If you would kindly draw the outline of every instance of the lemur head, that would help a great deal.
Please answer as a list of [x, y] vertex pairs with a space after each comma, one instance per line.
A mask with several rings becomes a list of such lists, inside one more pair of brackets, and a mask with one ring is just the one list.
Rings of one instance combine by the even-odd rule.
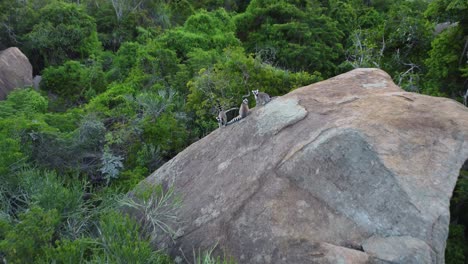
[[257, 96], [259, 92], [258, 88], [257, 90], [252, 90], [252, 93], [255, 95], [253, 96]]
[[248, 99], [246, 98], [244, 98], [243, 101], [244, 104], [248, 104]]
[[221, 118], [218, 116], [217, 115], [216, 119], [218, 122], [222, 122]]

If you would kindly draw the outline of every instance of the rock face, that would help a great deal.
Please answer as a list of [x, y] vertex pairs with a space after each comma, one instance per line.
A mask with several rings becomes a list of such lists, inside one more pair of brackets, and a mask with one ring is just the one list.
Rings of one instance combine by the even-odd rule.
[[239, 263], [444, 263], [444, 253], [449, 221], [449, 202], [460, 168], [468, 157], [468, 108], [450, 99], [438, 98], [405, 92], [395, 85], [386, 73], [377, 69], [357, 69], [322, 82], [301, 88], [254, 109], [249, 116], [237, 123], [214, 131], [182, 152], [142, 182], [139, 187], [160, 184], [173, 187], [184, 201], [178, 216], [184, 221], [175, 227], [182, 235], [167, 247], [172, 255], [180, 255], [179, 248], [188, 253], [198, 249], [204, 250], [218, 244], [218, 253], [231, 256]]
[[5, 99], [8, 93], [15, 88], [19, 88], [32, 85], [32, 66], [29, 61], [27, 57], [16, 47], [12, 47], [2, 51], [0, 51], [0, 100]]

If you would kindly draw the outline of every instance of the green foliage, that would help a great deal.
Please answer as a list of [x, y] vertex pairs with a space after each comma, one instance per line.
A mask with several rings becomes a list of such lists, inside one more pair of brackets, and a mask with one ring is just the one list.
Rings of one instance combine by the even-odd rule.
[[381, 25], [385, 22], [385, 17], [373, 8], [366, 8], [366, 9], [359, 10], [361, 14], [358, 19], [358, 26], [362, 28], [363, 29], [367, 29], [380, 26]]
[[30, 132], [37, 130], [51, 131], [55, 129], [48, 126], [42, 119], [43, 114], [47, 109], [48, 101], [38, 93], [31, 89], [19, 89], [10, 93], [5, 101], [0, 101], [0, 178], [8, 177], [14, 170], [23, 166], [29, 153], [29, 149], [27, 144]]
[[337, 26], [339, 30], [343, 32], [348, 37], [352, 30], [358, 27], [358, 18], [360, 9], [354, 7], [352, 1], [332, 0], [328, 2], [329, 6], [326, 12], [327, 16], [338, 22]]
[[431, 43], [432, 48], [426, 61], [428, 72], [426, 77], [428, 81], [426, 86], [424, 92], [430, 94], [441, 94], [455, 98], [466, 91], [466, 78], [468, 70], [468, 54], [466, 50], [468, 46], [468, 39], [466, 39], [468, 32], [468, 4], [464, 1], [452, 0], [454, 1], [444, 0], [431, 1], [425, 13], [429, 19], [437, 23], [448, 22], [452, 22], [452, 24], [438, 35]]
[[463, 0], [435, 0], [431, 1], [425, 13], [426, 16], [432, 20], [440, 23], [448, 21], [453, 22], [458, 22], [462, 23], [466, 26], [468, 22], [468, 13], [467, 15], [468, 7], [468, 3]]
[[389, 73], [394, 79], [395, 83], [406, 90], [414, 92], [420, 92], [424, 83], [423, 78], [424, 70], [424, 59], [430, 47], [429, 43], [433, 37], [431, 24], [424, 18], [423, 13], [427, 4], [423, 1], [400, 1], [386, 5], [382, 8], [386, 12], [380, 13], [373, 8], [360, 10], [363, 14], [358, 21], [358, 28], [355, 28], [348, 40], [347, 57], [347, 61], [339, 66], [345, 69], [363, 67], [378, 67], [383, 69]]
[[[83, 200], [83, 185], [75, 181], [65, 185], [54, 173], [32, 170], [25, 170], [14, 176], [19, 180], [14, 188], [9, 188], [9, 199], [21, 196], [24, 202], [20, 212], [18, 206], [15, 211], [2, 211], [0, 219], [0, 253], [4, 255], [9, 263], [62, 263], [88, 261], [99, 263], [103, 262], [120, 263], [172, 263], [168, 257], [152, 250], [147, 236], [140, 232], [140, 225], [130, 218], [115, 210], [119, 204], [115, 201], [122, 200], [111, 193], [97, 193]], [[158, 212], [168, 212], [166, 208], [171, 208], [171, 201], [167, 200], [168, 195], [155, 193], [150, 198], [160, 202]], [[162, 217], [156, 221], [166, 221], [165, 215], [161, 214], [155, 217]], [[14, 221], [16, 213], [20, 215], [18, 221]], [[3, 203], [6, 197], [1, 197]], [[8, 217], [4, 214], [13, 214]]]
[[384, 27], [384, 37], [381, 41], [385, 41], [383, 52], [383, 67], [391, 74], [398, 85], [405, 89], [413, 92], [417, 92], [421, 91], [422, 82], [421, 78], [423, 71], [424, 59], [430, 48], [429, 44], [433, 35], [432, 32], [432, 27], [423, 17], [423, 12], [426, 6], [425, 2], [419, 1], [405, 1], [401, 3], [392, 5], [387, 14], [388, 18]]
[[151, 186], [143, 184], [139, 184], [135, 190], [135, 197], [133, 198], [122, 199], [119, 203], [128, 208], [135, 209], [142, 213], [143, 217], [139, 220], [144, 232], [150, 236], [150, 239], [154, 241], [158, 235], [166, 234], [172, 237], [178, 235], [179, 230], [173, 230], [173, 226], [181, 222], [177, 215], [177, 214], [182, 202], [180, 198], [175, 194], [173, 189], [166, 190], [160, 186]]
[[55, 242], [55, 247], [49, 247], [44, 250], [44, 254], [38, 262], [41, 263], [58, 263], [62, 264], [69, 263], [82, 263], [89, 260], [89, 255], [91, 255], [92, 251], [96, 250], [96, 242], [94, 239], [86, 238], [79, 238], [81, 239], [71, 240], [66, 239]]
[[[131, 1], [115, 1], [117, 9], [113, 8], [112, 1], [104, 1], [96, 0], [94, 4], [88, 4], [87, 8], [88, 14], [92, 16], [96, 22], [98, 35], [99, 40], [102, 42], [104, 48], [110, 50], [115, 51], [119, 49], [120, 45], [126, 41], [130, 41], [137, 36], [136, 28], [140, 22], [138, 18], [142, 17], [137, 13], [126, 10], [125, 14], [119, 13], [119, 5], [121, 6], [131, 4]], [[125, 8], [131, 8], [130, 6]]]
[[336, 65], [344, 55], [342, 42], [344, 35], [342, 31], [338, 29], [337, 22], [321, 13], [320, 9], [312, 4], [293, 4], [286, 1], [278, 1], [273, 4], [267, 1], [254, 0], [250, 4], [246, 12], [236, 17], [237, 33], [247, 51], [253, 53], [260, 50], [273, 50], [275, 55], [275, 63], [282, 67], [295, 71], [304, 70], [311, 72], [317, 71], [327, 76], [331, 76], [336, 73]]
[[183, 124], [171, 114], [162, 114], [154, 123], [149, 121], [149, 120], [143, 123], [143, 137], [146, 142], [155, 146], [164, 154], [168, 157], [173, 156], [184, 148], [187, 142], [187, 133]]
[[163, 264], [168, 263], [172, 263], [168, 257], [152, 250], [150, 245], [149, 240], [141, 237], [140, 228], [136, 222], [127, 216], [122, 216], [120, 213], [111, 211], [102, 216], [99, 225], [99, 242], [102, 248], [104, 254], [99, 254], [94, 257], [93, 261], [101, 263], [159, 263]]
[[162, 164], [162, 159], [158, 156], [156, 161], [154, 163], [148, 164], [145, 154], [141, 154], [140, 152], [137, 154], [138, 158], [143, 157], [144, 159], [144, 163], [142, 166], [138, 165], [132, 169], [128, 170], [124, 170], [120, 173], [119, 177], [116, 181], [112, 182], [111, 187], [116, 189], [124, 193], [131, 191], [134, 187], [148, 176], [148, 175]]
[[239, 40], [235, 37], [235, 26], [230, 15], [224, 9], [219, 9], [210, 13], [202, 9], [188, 18], [183, 27], [167, 31], [161, 38], [161, 41], [169, 48], [176, 51], [178, 57], [184, 60], [187, 59], [187, 54], [195, 49], [209, 50], [213, 49], [220, 51], [230, 46], [239, 46], [240, 44]]
[[449, 235], [447, 241], [447, 245], [445, 254], [446, 258], [446, 263], [465, 263], [468, 259], [468, 242], [466, 233], [466, 229], [468, 226], [468, 171], [462, 169], [454, 189], [452, 198], [450, 202], [450, 207], [451, 223], [449, 227]]
[[123, 167], [123, 163], [122, 162], [123, 158], [120, 156], [113, 155], [108, 149], [105, 149], [101, 158], [101, 162], [102, 166], [101, 165], [100, 171], [104, 176], [105, 180], [106, 178], [107, 183], [109, 183], [111, 179], [115, 179], [118, 178], [120, 171]]
[[[242, 96], [255, 89], [259, 89], [273, 95], [277, 95], [286, 93], [292, 89], [315, 82], [320, 80], [320, 75], [314, 75], [304, 72], [294, 73], [276, 68], [251, 56], [246, 56], [244, 52], [241, 48], [234, 48], [232, 49], [226, 49], [218, 62], [208, 69], [202, 69], [194, 79], [187, 84], [191, 92], [188, 96], [187, 106], [190, 110], [194, 111], [197, 117], [196, 122], [203, 131], [212, 131], [216, 126], [215, 118], [219, 107], [226, 110], [240, 105]], [[194, 52], [191, 56], [197, 56]]]
[[125, 95], [132, 95], [135, 93], [135, 89], [130, 85], [122, 83], [112, 83], [105, 92], [97, 96], [91, 100], [89, 104], [86, 105], [88, 112], [96, 112], [102, 115], [107, 116], [117, 116], [126, 112], [126, 102]]
[[398, 54], [404, 61], [422, 64], [422, 59], [430, 48], [429, 44], [432, 36], [432, 26], [423, 19], [422, 10], [417, 8], [416, 1], [412, 2], [406, 2], [396, 5], [392, 5], [392, 7], [387, 14], [388, 18], [385, 30], [386, 32], [386, 52], [395, 53], [398, 49]]
[[341, 67], [346, 67], [348, 63], [352, 68], [363, 68], [380, 67], [383, 56], [382, 48], [377, 41], [379, 39], [383, 39], [384, 37], [381, 30], [377, 30], [375, 27], [371, 29], [363, 29], [365, 30], [358, 29], [353, 32], [350, 37], [350, 44], [347, 51], [347, 61], [341, 65]]
[[93, 174], [99, 167], [99, 159], [102, 154], [102, 147], [106, 130], [102, 122], [94, 116], [90, 115], [82, 119], [78, 127], [72, 132], [61, 133], [56, 131], [51, 131], [37, 130], [30, 133], [31, 143], [31, 157], [37, 165], [45, 168], [58, 170], [63, 173], [77, 171]]
[[9, 93], [6, 101], [0, 101], [0, 118], [4, 118], [11, 117], [20, 113], [31, 115], [37, 113], [45, 113], [47, 109], [48, 105], [48, 101], [37, 92], [31, 89], [17, 89]]
[[196, 254], [194, 250], [193, 256], [194, 254], [194, 259], [193, 263], [196, 264], [235, 264], [236, 262], [232, 259], [228, 257], [224, 256], [222, 259], [220, 256], [216, 256], [218, 257], [213, 256], [213, 252], [215, 249], [217, 245], [215, 245], [210, 249], [201, 253], [200, 251]]
[[2, 25], [0, 28], [0, 50], [2, 50], [14, 46], [18, 47], [23, 51], [23, 45], [24, 35], [28, 33], [37, 22], [38, 16], [36, 9], [44, 6], [44, 4], [39, 1], [0, 1], [0, 24]]
[[135, 42], [124, 42], [120, 47], [117, 52], [113, 61], [112, 69], [107, 73], [110, 76], [109, 79], [120, 81], [122, 81], [127, 78], [129, 73], [131, 69], [135, 64], [137, 60], [137, 53], [141, 45]]
[[146, 89], [152, 89], [156, 90], [162, 87], [169, 87], [179, 68], [178, 60], [174, 51], [162, 47], [158, 42], [150, 41], [146, 45], [141, 47], [138, 51], [137, 58], [137, 62], [132, 71], [129, 77], [126, 81], [138, 86], [141, 90]]
[[47, 113], [43, 116], [45, 123], [61, 132], [71, 132], [75, 130], [80, 122], [80, 121], [84, 114], [82, 109], [77, 108], [73, 108], [66, 112], [58, 113]]
[[467, 258], [468, 254], [468, 241], [466, 241], [464, 234], [465, 227], [462, 225], [455, 225], [451, 224], [449, 230], [449, 236], [447, 242], [446, 250], [445, 255], [445, 263], [450, 264], [464, 264]]
[[99, 33], [99, 37], [105, 48], [114, 51], [118, 50], [120, 46], [126, 42], [135, 40], [138, 34], [138, 30], [142, 28], [148, 29], [159, 34], [162, 31], [178, 25], [182, 25], [188, 16], [190, 16], [193, 12], [192, 4], [186, 0], [178, 1], [156, 0], [124, 1], [90, 0], [87, 6], [88, 13], [96, 19], [97, 28]]
[[41, 89], [48, 91], [60, 96], [65, 100], [71, 103], [79, 104], [87, 100], [91, 99], [92, 95], [103, 92], [107, 85], [100, 63], [95, 61], [89, 61], [88, 65], [84, 65], [77, 61], [66, 61], [63, 65], [54, 67], [54, 66], [46, 68], [43, 72], [43, 78], [41, 82]]
[[460, 78], [459, 66], [458, 62], [460, 53], [463, 48], [462, 35], [459, 27], [454, 27], [446, 30], [437, 36], [432, 43], [432, 48], [429, 53], [429, 57], [426, 61], [428, 69], [427, 77], [430, 81], [428, 84], [428, 90], [437, 89], [443, 93], [450, 96], [454, 96], [458, 95], [458, 92], [462, 90], [462, 78]]
[[[86, 12], [76, 4], [71, 4], [58, 1], [54, 1], [39, 10], [38, 20], [30, 32], [24, 36], [26, 41], [25, 47], [30, 57], [41, 62], [46, 66], [53, 65], [59, 65], [69, 59], [81, 59], [98, 53], [100, 49], [100, 44], [97, 38], [96, 24], [93, 18], [86, 14]], [[32, 56], [37, 53], [41, 57]]]
[[[256, 88], [275, 96], [357, 67], [379, 67], [388, 72], [397, 84], [406, 90], [456, 98], [466, 91], [467, 65], [468, 6], [464, 0], [365, 1], [357, 0], [301, 1], [233, 0], [172, 1], [164, 0], [118, 1], [100, 0], [17, 0], [0, 2], [0, 49], [16, 45], [27, 55], [33, 66], [34, 73], [43, 75], [41, 90], [49, 95], [47, 99], [31, 89], [14, 90], [0, 105], [0, 224], [1, 254], [7, 256], [7, 260], [20, 262], [26, 259], [10, 260], [17, 248], [30, 253], [28, 260], [40, 263], [100, 262], [164, 262], [168, 260], [149, 249], [147, 238], [138, 232], [146, 229], [154, 237], [156, 229], [175, 235], [170, 221], [179, 221], [175, 216], [174, 195], [161, 189], [151, 190], [137, 202], [126, 204], [146, 212], [147, 218], [137, 224], [114, 212], [119, 194], [131, 190], [145, 177], [192, 142], [209, 133], [217, 127], [215, 119], [218, 110], [239, 106], [242, 96]], [[453, 222], [466, 226], [466, 179], [461, 175], [454, 192], [451, 214]], [[451, 228], [446, 254], [448, 263], [463, 261], [466, 241], [459, 226]], [[42, 226], [54, 234], [37, 246], [33, 237], [25, 236], [24, 243], [13, 239], [13, 231], [23, 234], [29, 225], [33, 231]], [[203, 263], [226, 263], [226, 260], [216, 259], [211, 250], [194, 260]], [[451, 22], [450, 26], [439, 34], [433, 34], [434, 23]], [[250, 97], [250, 107], [255, 101]]]
[[7, 233], [11, 228], [11, 226], [8, 221], [2, 218], [3, 216], [4, 215], [0, 215], [0, 241], [4, 240]]
[[32, 263], [41, 256], [52, 241], [54, 232], [60, 220], [58, 212], [55, 210], [45, 210], [37, 206], [33, 206], [27, 212], [23, 213], [19, 216], [19, 223], [6, 233], [4, 241], [0, 241], [0, 252], [3, 252], [8, 263]]
[[[21, 143], [18, 139], [10, 138], [7, 134], [2, 131], [0, 134], [0, 179], [3, 180], [3, 177], [11, 172], [15, 165], [20, 168], [21, 162], [24, 158], [24, 154], [21, 148]], [[0, 120], [0, 126], [2, 123]]]

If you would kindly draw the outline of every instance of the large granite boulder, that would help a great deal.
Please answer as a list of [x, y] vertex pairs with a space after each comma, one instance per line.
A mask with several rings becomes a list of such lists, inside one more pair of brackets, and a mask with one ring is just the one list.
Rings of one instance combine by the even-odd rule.
[[12, 90], [16, 88], [21, 88], [25, 86], [30, 86], [33, 84], [32, 81], [32, 66], [29, 61], [27, 57], [16, 47], [12, 47], [2, 51], [0, 51], [0, 100], [5, 99], [8, 93]]
[[240, 263], [443, 263], [449, 220], [449, 203], [460, 168], [468, 157], [468, 108], [452, 100], [405, 92], [394, 84], [388, 74], [378, 69], [357, 69], [322, 82], [300, 88], [252, 110], [251, 114], [240, 122], [217, 130], [190, 146], [147, 178], [137, 188], [159, 184], [172, 188], [182, 197], [183, 205], [179, 211], [180, 223], [174, 227], [180, 236], [166, 246], [173, 255], [207, 249], [218, 243], [218, 253], [231, 256]]

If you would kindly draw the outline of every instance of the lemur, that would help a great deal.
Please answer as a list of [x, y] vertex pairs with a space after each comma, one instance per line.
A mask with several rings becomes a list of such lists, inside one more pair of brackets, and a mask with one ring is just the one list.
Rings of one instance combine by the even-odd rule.
[[256, 90], [252, 90], [252, 92], [254, 95], [256, 101], [256, 105], [264, 105], [272, 100], [271, 99], [271, 98], [267, 93], [261, 92], [260, 93], [258, 89]]
[[244, 118], [249, 114], [248, 99], [246, 98], [244, 98], [242, 103], [239, 109], [239, 115], [228, 122], [226, 125], [229, 125], [240, 120]]
[[230, 109], [225, 111], [221, 110], [216, 118], [216, 119], [218, 122], [219, 127], [226, 126], [227, 122], [227, 113], [233, 110], [237, 110], [239, 108], [232, 108]]

